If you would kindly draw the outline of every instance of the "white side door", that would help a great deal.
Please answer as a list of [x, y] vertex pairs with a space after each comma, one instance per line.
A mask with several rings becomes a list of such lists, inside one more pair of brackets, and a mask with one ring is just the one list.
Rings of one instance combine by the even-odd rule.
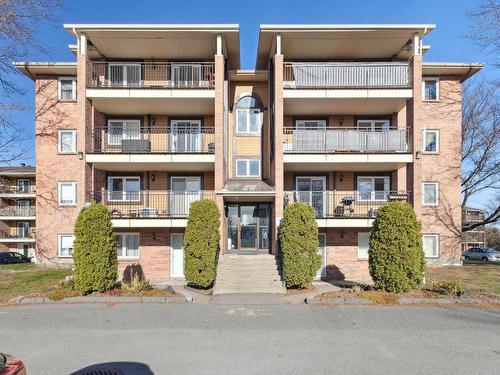
[[201, 120], [172, 120], [171, 125], [170, 148], [172, 152], [201, 152]]
[[185, 216], [188, 214], [191, 203], [201, 198], [201, 181], [200, 177], [172, 177], [171, 182], [170, 214], [176, 216]]
[[183, 233], [172, 233], [171, 236], [171, 263], [170, 261], [171, 266], [170, 273], [171, 277], [184, 277], [184, 258], [183, 237]]
[[321, 277], [325, 277], [326, 275], [327, 258], [326, 249], [326, 236], [324, 233], [320, 233], [318, 236], [319, 243], [318, 248], [318, 253], [321, 257], [321, 266], [319, 270], [317, 271], [316, 278], [320, 279]]

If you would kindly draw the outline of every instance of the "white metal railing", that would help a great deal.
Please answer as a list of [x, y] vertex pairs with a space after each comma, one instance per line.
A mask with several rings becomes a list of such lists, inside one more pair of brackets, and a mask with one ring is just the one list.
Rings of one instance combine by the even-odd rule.
[[404, 62], [292, 62], [286, 62], [284, 65], [284, 88], [386, 88], [409, 87], [409, 73], [408, 63]]
[[28, 217], [35, 216], [35, 207], [2, 207], [4, 208], [0, 208], [0, 216], [21, 217]]
[[36, 186], [34, 185], [4, 185], [0, 186], [0, 193], [11, 194], [32, 194], [36, 193]]
[[376, 131], [367, 131], [354, 128], [331, 127], [331, 128], [308, 129], [284, 128], [284, 138], [283, 151], [286, 153], [321, 153], [344, 152], [358, 152], [362, 153], [375, 152], [408, 152], [408, 144], [407, 140], [408, 132], [406, 128], [401, 128]]

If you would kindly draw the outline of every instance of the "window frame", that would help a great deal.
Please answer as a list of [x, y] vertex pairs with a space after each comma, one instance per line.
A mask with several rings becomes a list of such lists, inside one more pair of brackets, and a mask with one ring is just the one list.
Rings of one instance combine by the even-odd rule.
[[[326, 130], [328, 125], [328, 123], [327, 119], [323, 118], [298, 118], [300, 119], [295, 119], [294, 124], [295, 131], [296, 130]], [[305, 126], [306, 121], [307, 122], [316, 122], [318, 126], [314, 127], [309, 127]]]
[[[119, 243], [118, 238], [118, 236], [126, 236], [137, 235], [138, 239], [138, 244], [137, 255], [135, 256], [120, 255], [118, 246], [117, 249], [117, 258], [120, 259], [139, 259], [140, 257], [141, 250], [140, 239], [140, 233], [138, 232], [116, 232], [115, 234], [117, 238], [117, 242]], [[121, 251], [123, 252], [125, 249], [125, 255], [127, 248], [122, 246]], [[122, 244], [126, 244], [126, 241], [122, 240]]]
[[[391, 127], [391, 123], [390, 119], [384, 119], [357, 119], [356, 122], [356, 128], [358, 131], [373, 132], [380, 132], [389, 131]], [[360, 128], [360, 122], [370, 123], [370, 131], [365, 128]], [[376, 128], [376, 123], [383, 123], [382, 128], [378, 130]]]
[[[422, 80], [422, 100], [425, 101], [429, 101], [431, 102], [440, 100], [440, 82], [439, 77], [423, 77]], [[430, 99], [426, 98], [426, 94], [425, 85], [426, 81], [434, 81], [436, 85], [436, 98], [434, 99]]]
[[[391, 191], [391, 177], [389, 176], [367, 176], [361, 175], [363, 176], [357, 176], [356, 181], [356, 186], [357, 198], [356, 196], [357, 201], [362, 202], [378, 202], [387, 201], [387, 196], [383, 199], [376, 199], [376, 195], [375, 194], [376, 190], [372, 189], [370, 199], [361, 199], [361, 195], [359, 189], [359, 179], [362, 178], [367, 178], [371, 179], [372, 186], [374, 189], [375, 185], [375, 179], [379, 178], [383, 178], [383, 179], [388, 181], [387, 185], [388, 187], [388, 191], [384, 190], [388, 195]], [[384, 182], [384, 187], [385, 185], [385, 180]]]
[[[260, 178], [261, 176], [261, 163], [260, 159], [252, 158], [236, 158], [235, 161], [236, 177], [241, 178], [241, 177], [254, 178]], [[258, 175], [253, 175], [249, 174], [250, 172], [250, 162], [253, 162], [251, 161], [255, 161], [258, 163], [258, 167], [259, 171], [258, 170]], [[238, 172], [238, 162], [240, 162], [242, 161], [246, 162], [246, 174], [242, 175], [241, 176]]]
[[[75, 76], [60, 76], [62, 77], [58, 77], [58, 100], [61, 101], [67, 102], [76, 101], [77, 99], [77, 77]], [[72, 82], [72, 95], [71, 99], [63, 99], [62, 96], [62, 85], [61, 81], [69, 81], [71, 80]]]
[[[427, 154], [439, 154], [440, 150], [440, 130], [438, 129], [423, 129], [422, 132], [422, 153]], [[427, 151], [426, 148], [426, 134], [429, 133], [434, 133], [432, 132], [436, 133], [436, 151]]]
[[[58, 204], [61, 206], [76, 206], [77, 204], [77, 182], [75, 181], [58, 181]], [[61, 193], [61, 189], [63, 184], [71, 184], [74, 188], [73, 193], [74, 191], [74, 199], [75, 200], [70, 203], [62, 203], [61, 200], [62, 195]]]
[[[73, 258], [74, 244], [75, 237], [73, 233], [61, 233], [63, 234], [58, 234], [58, 258]], [[65, 237], [73, 237], [73, 247], [70, 249], [72, 249], [71, 254], [67, 255], [63, 255], [61, 252], [62, 248], [62, 238]]]
[[[433, 181], [422, 181], [421, 186], [421, 202], [422, 206], [438, 206], [439, 204], [439, 182]], [[426, 203], [425, 200], [425, 185], [434, 185], [436, 188], [436, 199], [435, 203]]]
[[[107, 141], [109, 146], [122, 146], [122, 140], [139, 140], [142, 138], [141, 135], [142, 121], [139, 119], [129, 119], [117, 118], [107, 119]], [[124, 134], [129, 133], [124, 131], [125, 127], [124, 125], [132, 122], [138, 123], [139, 127], [138, 134], [138, 138], [128, 138], [124, 138]], [[122, 126], [121, 138], [119, 138], [119, 142], [114, 142], [115, 137], [112, 136], [111, 127], [111, 122], [120, 122]]]
[[[75, 129], [58, 129], [58, 153], [61, 154], [76, 154], [77, 152], [77, 130]], [[71, 132], [73, 136], [74, 142], [74, 150], [68, 151], [63, 151], [62, 148], [62, 136], [60, 135], [65, 132]]]
[[[236, 108], [236, 135], [245, 135], [258, 136], [261, 134], [261, 130], [263, 122], [263, 111], [259, 108]], [[258, 130], [254, 132], [250, 130], [251, 124], [251, 118], [250, 113], [253, 111], [259, 114], [258, 121]], [[242, 131], [239, 128], [240, 123], [239, 118], [239, 112], [246, 112], [246, 129]]]
[[[425, 258], [429, 258], [436, 259], [440, 257], [440, 235], [436, 233], [424, 233], [426, 234], [422, 234], [422, 243], [423, 247], [422, 248], [424, 252], [424, 256]], [[436, 255], [428, 256], [427, 255], [425, 251], [424, 238], [425, 237], [435, 237], [437, 238], [436, 245], [437, 243]]]
[[[358, 232], [357, 241], [357, 254], [358, 260], [368, 260], [369, 258], [369, 253], [370, 249], [369, 244], [370, 232]], [[366, 255], [365, 257], [364, 252], [362, 253], [360, 253], [360, 245], [359, 247], [360, 241], [360, 235], [368, 235], [368, 250], [366, 251]]]
[[[107, 176], [107, 202], [141, 202], [141, 176]], [[139, 184], [138, 199], [127, 199], [127, 191], [122, 189], [122, 199], [114, 199], [114, 192], [109, 188], [112, 186], [111, 181], [114, 179], [122, 179], [122, 186], [125, 187], [127, 179], [134, 179], [138, 180]]]

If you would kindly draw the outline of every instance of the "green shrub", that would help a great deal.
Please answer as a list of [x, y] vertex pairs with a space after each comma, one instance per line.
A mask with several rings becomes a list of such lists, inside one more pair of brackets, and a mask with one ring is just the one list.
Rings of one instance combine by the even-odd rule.
[[123, 292], [130, 293], [139, 293], [147, 291], [153, 290], [153, 288], [150, 282], [142, 277], [138, 276], [140, 275], [134, 274], [131, 279], [130, 282], [122, 281], [121, 285], [121, 289]]
[[101, 204], [93, 204], [88, 207], [82, 209], [76, 221], [74, 232], [75, 238], [73, 255], [75, 267], [75, 274], [74, 278], [75, 290], [83, 294], [87, 294], [96, 291], [103, 292], [113, 288], [117, 278], [117, 240], [112, 227], [110, 215], [106, 207]]
[[188, 285], [199, 288], [208, 288], [212, 286], [216, 275], [216, 256], [220, 238], [219, 227], [220, 223], [219, 218], [219, 211], [216, 204], [213, 200], [206, 199], [192, 202], [189, 212], [187, 225], [184, 237], [184, 274]]
[[448, 295], [461, 296], [464, 292], [464, 286], [462, 281], [456, 278], [450, 278], [444, 279], [434, 282], [432, 282], [428, 288], [429, 291], [440, 294]]
[[304, 203], [293, 203], [285, 208], [279, 235], [281, 256], [283, 260], [284, 276], [287, 288], [296, 287], [303, 288], [311, 284], [317, 272], [321, 266], [321, 257], [317, 252], [318, 244], [318, 229], [316, 221], [315, 211], [311, 206]]
[[376, 287], [392, 292], [404, 292], [417, 287], [421, 285], [424, 275], [425, 263], [421, 235], [421, 225], [417, 220], [414, 210], [409, 204], [402, 202], [389, 202], [378, 209], [371, 234], [369, 244], [370, 248], [369, 255], [369, 270]]

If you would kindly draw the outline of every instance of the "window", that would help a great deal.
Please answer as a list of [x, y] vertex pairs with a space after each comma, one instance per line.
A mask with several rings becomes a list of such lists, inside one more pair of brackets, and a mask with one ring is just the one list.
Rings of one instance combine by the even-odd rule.
[[387, 176], [376, 177], [368, 176], [359, 176], [357, 179], [358, 201], [363, 201], [386, 200], [387, 196], [390, 192], [390, 178]]
[[201, 129], [201, 120], [185, 119], [180, 119], [178, 120], [171, 120], [170, 125], [171, 132], [170, 137], [170, 149], [174, 152], [200, 152], [202, 149], [203, 137]]
[[108, 65], [108, 78], [111, 86], [140, 86], [141, 82], [141, 65], [136, 63], [122, 64], [117, 63], [113, 63]]
[[248, 95], [241, 98], [236, 105], [236, 132], [242, 134], [247, 134], [258, 135], [261, 131], [263, 106], [261, 100], [257, 97]]
[[121, 145], [123, 140], [136, 140], [140, 139], [141, 133], [141, 124], [140, 120], [108, 120], [108, 145]]
[[31, 180], [29, 179], [17, 179], [17, 192], [20, 193], [31, 193]]
[[136, 202], [140, 201], [140, 177], [108, 177], [108, 201], [129, 201]]
[[434, 77], [424, 77], [422, 81], [422, 88], [423, 100], [438, 100], [439, 98], [439, 79]]
[[236, 177], [260, 177], [260, 160], [256, 159], [236, 159]]
[[74, 235], [70, 234], [62, 234], [58, 235], [58, 256], [61, 257], [72, 257], [73, 253], [73, 251]]
[[425, 153], [438, 153], [439, 151], [439, 130], [434, 130], [424, 129], [423, 132], [423, 144], [422, 148]]
[[369, 243], [370, 233], [360, 232], [358, 234], [358, 259], [368, 259], [369, 257]]
[[426, 258], [435, 258], [439, 257], [439, 235], [435, 234], [428, 234], [422, 236], [424, 253]]
[[437, 182], [423, 182], [422, 185], [422, 205], [438, 205], [438, 197], [439, 193], [438, 184]]
[[389, 130], [390, 126], [390, 121], [388, 120], [358, 120], [357, 123], [357, 129], [361, 131], [385, 131]]
[[139, 233], [118, 233], [116, 234], [118, 242], [117, 254], [118, 258], [139, 258]]
[[322, 119], [305, 119], [301, 120], [297, 120], [295, 121], [295, 125], [296, 129], [305, 130], [310, 130], [308, 129], [314, 130], [318, 129], [323, 130], [326, 128], [326, 120]]
[[58, 184], [59, 200], [59, 204], [62, 205], [76, 205], [76, 182], [59, 182]]
[[58, 133], [58, 152], [61, 153], [75, 153], [76, 151], [76, 130], [59, 130]]
[[76, 100], [76, 77], [61, 77], [60, 79], [59, 77], [58, 90], [58, 96], [59, 100]]

